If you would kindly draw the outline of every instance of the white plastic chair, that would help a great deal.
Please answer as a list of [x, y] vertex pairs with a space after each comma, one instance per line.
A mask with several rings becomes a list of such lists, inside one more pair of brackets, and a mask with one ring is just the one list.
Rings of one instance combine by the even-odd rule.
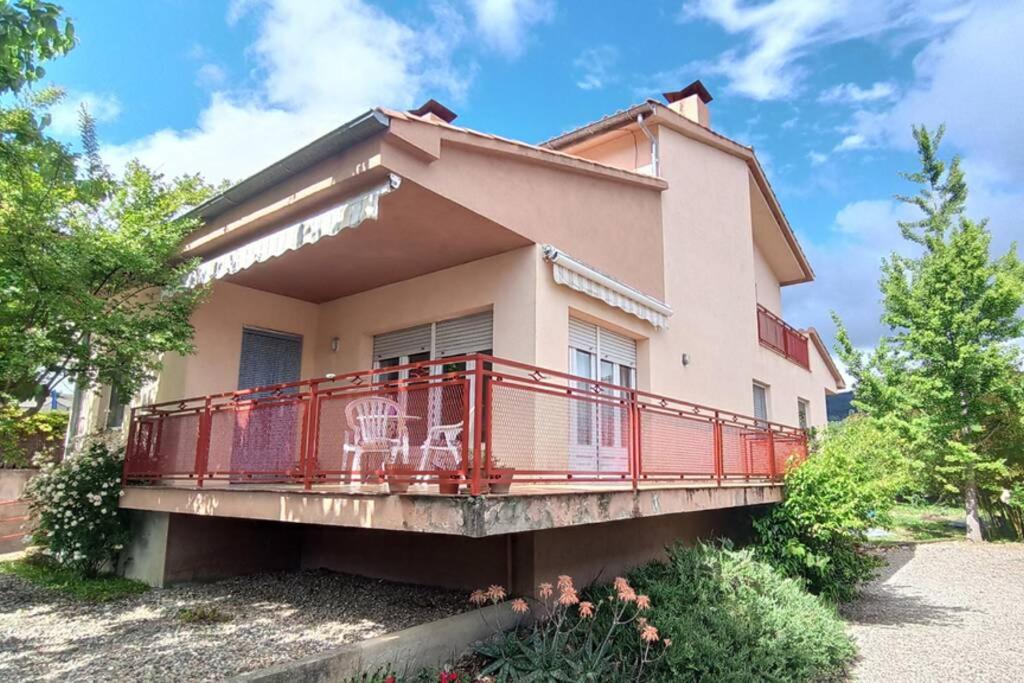
[[422, 446], [420, 463], [418, 469], [425, 472], [431, 464], [435, 469], [445, 471], [455, 471], [461, 469], [461, 440], [464, 427], [463, 422], [446, 425], [436, 425], [428, 428], [427, 436]]
[[346, 432], [343, 453], [351, 457], [348, 472], [358, 472], [362, 463], [363, 455], [367, 453], [379, 453], [383, 455], [383, 462], [393, 463], [398, 461], [409, 462], [409, 439], [405, 415], [400, 404], [392, 399], [380, 397], [369, 397], [352, 401], [345, 408], [346, 420], [350, 430]]

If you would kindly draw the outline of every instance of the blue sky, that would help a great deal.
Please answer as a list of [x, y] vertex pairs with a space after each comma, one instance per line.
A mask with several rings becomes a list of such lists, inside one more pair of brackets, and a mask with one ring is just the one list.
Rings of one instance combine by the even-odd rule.
[[540, 0], [439, 0], [420, 2], [357, 0], [147, 0], [64, 0], [81, 42], [68, 57], [49, 66], [49, 79], [69, 92], [55, 116], [55, 131], [74, 137], [74, 111], [83, 100], [98, 118], [106, 157], [115, 167], [134, 156], [170, 174], [197, 170], [211, 179], [239, 179], [374, 105], [410, 108], [433, 96], [459, 113], [459, 124], [534, 143], [700, 77], [712, 93], [712, 127], [755, 148], [819, 276], [815, 283], [787, 288], [784, 314], [794, 325], [813, 325], [831, 338], [830, 308], [847, 318], [857, 345], [870, 346], [879, 334], [876, 279], [879, 259], [893, 249], [904, 249], [894, 221], [909, 214], [891, 197], [908, 189], [896, 172], [914, 168], [910, 123], [948, 124], [947, 151], [963, 154], [972, 187], [971, 212], [989, 216], [999, 250], [1021, 235], [1024, 200], [1024, 58], [1017, 44], [1024, 33], [1024, 1], [888, 0], [653, 1], [641, 3]]

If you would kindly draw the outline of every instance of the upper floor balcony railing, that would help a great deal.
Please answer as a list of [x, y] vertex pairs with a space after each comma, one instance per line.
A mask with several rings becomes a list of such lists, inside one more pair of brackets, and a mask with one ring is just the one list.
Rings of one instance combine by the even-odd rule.
[[809, 344], [807, 336], [791, 326], [763, 306], [759, 304], [757, 310], [758, 336], [761, 344], [779, 353], [798, 365], [809, 370]]
[[704, 481], [705, 485], [752, 481], [767, 483], [779, 480], [788, 466], [807, 457], [804, 431], [727, 411], [484, 355], [472, 355], [382, 368], [133, 408], [124, 471], [125, 483], [175, 482], [193, 485], [292, 484], [313, 487], [388, 483], [393, 491], [412, 484], [414, 490], [456, 493], [462, 486], [471, 495], [507, 490], [508, 483], [600, 487], [604, 485], [665, 485]]

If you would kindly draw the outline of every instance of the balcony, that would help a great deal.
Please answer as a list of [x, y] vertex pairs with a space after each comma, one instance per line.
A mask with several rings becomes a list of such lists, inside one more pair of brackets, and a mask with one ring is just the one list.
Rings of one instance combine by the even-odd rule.
[[761, 345], [773, 350], [806, 370], [810, 370], [809, 355], [809, 344], [807, 336], [791, 326], [763, 306], [759, 304], [757, 308], [758, 335]]
[[482, 354], [382, 368], [133, 408], [124, 471], [125, 484], [233, 490], [314, 490], [368, 493], [471, 494], [567, 490], [599, 491], [682, 486], [769, 485], [779, 480], [787, 468], [807, 456], [804, 431], [725, 411]]

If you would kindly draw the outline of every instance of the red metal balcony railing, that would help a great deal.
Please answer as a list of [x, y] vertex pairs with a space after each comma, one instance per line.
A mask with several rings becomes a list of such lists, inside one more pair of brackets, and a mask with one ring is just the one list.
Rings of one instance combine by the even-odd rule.
[[440, 484], [450, 490], [464, 484], [474, 496], [501, 482], [541, 484], [627, 483], [634, 487], [657, 482], [752, 480], [768, 482], [778, 480], [789, 466], [806, 458], [806, 437], [802, 430], [671, 398], [484, 355], [470, 355], [143, 406], [132, 410], [124, 473], [126, 484], [181, 479], [202, 487], [207, 481], [225, 484], [302, 484], [308, 489], [321, 484], [404, 483]]
[[760, 304], [757, 307], [758, 336], [761, 344], [777, 352], [798, 365], [809, 370], [809, 341], [806, 335], [791, 326]]

